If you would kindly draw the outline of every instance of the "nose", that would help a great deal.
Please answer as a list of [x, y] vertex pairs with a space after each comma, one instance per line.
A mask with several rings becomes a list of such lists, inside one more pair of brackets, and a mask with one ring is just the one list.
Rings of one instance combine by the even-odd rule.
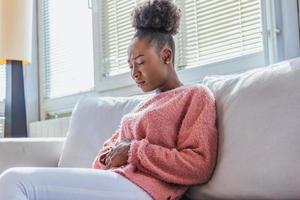
[[139, 78], [140, 74], [140, 72], [136, 66], [134, 65], [132, 66], [131, 75], [134, 80]]

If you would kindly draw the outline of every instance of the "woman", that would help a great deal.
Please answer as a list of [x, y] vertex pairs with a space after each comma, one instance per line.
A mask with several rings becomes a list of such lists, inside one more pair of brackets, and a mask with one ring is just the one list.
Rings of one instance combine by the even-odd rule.
[[0, 180], [0, 199], [18, 199], [22, 200], [35, 199], [70, 199], [74, 200], [78, 199], [154, 199], [158, 200], [179, 199], [190, 185], [203, 183], [207, 182], [212, 174], [216, 161], [217, 144], [216, 115], [214, 98], [208, 89], [200, 85], [183, 85], [179, 80], [174, 69], [174, 63], [175, 47], [172, 35], [176, 34], [179, 26], [180, 13], [178, 8], [169, 0], [154, 0], [145, 2], [136, 7], [133, 13], [133, 25], [136, 31], [128, 51], [128, 61], [131, 71], [131, 76], [140, 88], [145, 92], [152, 91], [156, 92], [154, 96], [140, 103], [133, 111], [122, 118], [120, 128], [104, 144], [93, 164], [93, 169], [62, 169], [40, 168], [14, 168], [2, 173]]

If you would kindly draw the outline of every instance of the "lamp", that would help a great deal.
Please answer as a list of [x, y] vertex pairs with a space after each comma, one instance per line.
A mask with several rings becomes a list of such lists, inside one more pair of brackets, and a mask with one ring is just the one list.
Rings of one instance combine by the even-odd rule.
[[27, 137], [27, 126], [26, 113], [24, 89], [23, 70], [22, 66], [31, 62], [32, 32], [33, 0], [0, 0], [0, 64], [6, 64], [6, 87], [5, 110], [5, 128], [4, 137]]

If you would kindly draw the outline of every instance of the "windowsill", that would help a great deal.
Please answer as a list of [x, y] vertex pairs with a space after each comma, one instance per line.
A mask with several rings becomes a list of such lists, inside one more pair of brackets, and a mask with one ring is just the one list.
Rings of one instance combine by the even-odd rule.
[[[265, 64], [263, 53], [254, 53], [256, 54], [247, 55], [229, 59], [222, 61], [209, 64], [197, 67], [189, 68], [185, 68], [181, 70], [177, 71], [180, 80], [184, 83], [193, 83], [200, 82], [205, 76], [214, 75], [222, 75], [242, 72], [259, 66], [264, 66]], [[109, 92], [111, 91], [134, 86], [135, 84], [130, 76], [130, 72], [124, 73], [113, 77], [105, 78], [96, 83], [96, 91], [101, 93], [105, 92]]]
[[[53, 115], [72, 111], [76, 103], [82, 96], [87, 95], [115, 96], [128, 96], [145, 94], [135, 84], [131, 79], [129, 72], [117, 76], [105, 79], [99, 82], [96, 86], [95, 91], [90, 91], [58, 98], [50, 99], [45, 99], [44, 103], [45, 109], [49, 114]], [[209, 64], [201, 67], [189, 68], [177, 71], [180, 80], [185, 84], [200, 83], [205, 76], [214, 75], [223, 75], [228, 74], [239, 73], [255, 68], [264, 66], [265, 61], [262, 53], [258, 53], [256, 54], [248, 55], [216, 63]], [[42, 116], [42, 120], [44, 119]]]

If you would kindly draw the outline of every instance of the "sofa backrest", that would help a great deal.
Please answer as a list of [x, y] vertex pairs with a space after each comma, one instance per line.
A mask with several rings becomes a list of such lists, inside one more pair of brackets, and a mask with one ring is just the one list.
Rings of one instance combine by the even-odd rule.
[[[216, 99], [219, 136], [218, 159], [215, 171], [210, 181], [206, 184], [192, 186], [186, 194], [191, 199], [300, 199], [300, 153], [300, 58], [292, 60], [234, 75], [208, 77], [202, 82], [211, 89]], [[85, 97], [80, 100], [73, 111], [67, 138], [59, 164], [60, 167], [91, 167], [91, 163], [106, 139], [117, 129], [123, 115], [129, 112], [142, 100], [152, 95], [146, 96], [124, 97]]]
[[207, 77], [204, 82], [212, 91], [216, 99], [219, 137], [219, 149], [217, 165], [212, 178], [206, 185], [191, 187], [187, 194], [190, 199], [208, 199], [212, 198], [219, 199], [300, 199], [300, 90], [300, 57], [292, 60], [286, 61], [265, 67], [252, 70], [241, 74], [224, 76], [217, 76]]
[[128, 97], [109, 97], [89, 96], [85, 96], [78, 101], [73, 111], [71, 116], [69, 129], [67, 134], [67, 138], [58, 165], [60, 167], [79, 167], [90, 168], [95, 157], [105, 141], [118, 129], [122, 116], [129, 112], [139, 103], [144, 99], [148, 98], [152, 95], [144, 95]]

